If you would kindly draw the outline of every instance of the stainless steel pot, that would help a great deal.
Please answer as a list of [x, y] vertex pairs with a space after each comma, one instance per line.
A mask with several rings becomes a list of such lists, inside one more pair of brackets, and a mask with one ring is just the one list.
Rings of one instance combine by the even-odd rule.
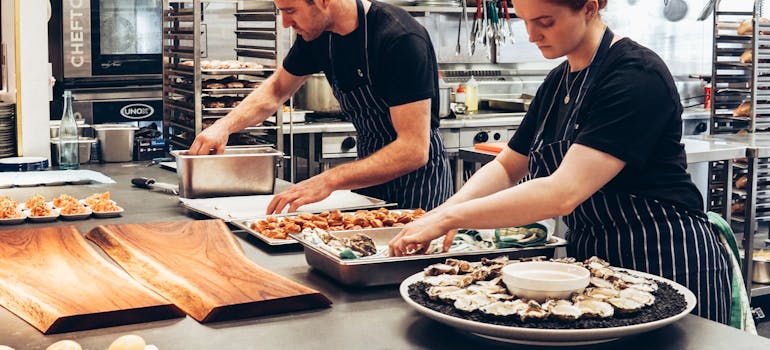
[[755, 283], [759, 283], [766, 284], [770, 283], [770, 261], [763, 259], [753, 259], [753, 272], [752, 281]]
[[323, 73], [313, 74], [297, 92], [295, 95], [295, 104], [298, 108], [323, 113], [337, 113], [341, 112], [340, 106], [334, 95], [331, 87]]

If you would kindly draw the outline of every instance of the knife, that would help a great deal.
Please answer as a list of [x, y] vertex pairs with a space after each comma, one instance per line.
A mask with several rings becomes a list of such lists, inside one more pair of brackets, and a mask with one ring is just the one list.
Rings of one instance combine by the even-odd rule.
[[178, 186], [173, 184], [158, 182], [153, 178], [141, 177], [131, 179], [132, 185], [136, 187], [148, 189], [156, 189], [176, 195], [178, 195]]

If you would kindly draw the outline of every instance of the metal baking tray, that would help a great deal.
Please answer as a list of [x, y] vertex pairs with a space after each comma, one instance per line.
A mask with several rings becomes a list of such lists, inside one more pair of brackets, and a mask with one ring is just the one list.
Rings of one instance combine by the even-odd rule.
[[[494, 257], [506, 255], [511, 259], [517, 259], [538, 256], [553, 257], [556, 247], [566, 246], [566, 240], [551, 235], [546, 245], [526, 248], [500, 248], [474, 251], [450, 252], [427, 255], [416, 255], [400, 257], [365, 258], [349, 260], [344, 260], [303, 239], [300, 235], [289, 234], [303, 246], [307, 263], [312, 267], [342, 284], [349, 286], [361, 287], [394, 284], [400, 283], [406, 278], [432, 264], [442, 263], [448, 258], [456, 258], [471, 261], [477, 261], [484, 257]], [[366, 234], [371, 237], [377, 245], [385, 245], [400, 231], [401, 227], [330, 232], [336, 237], [346, 237], [358, 233]]]
[[[265, 217], [266, 210], [274, 195], [253, 195], [251, 196], [239, 196], [191, 199], [187, 198], [178, 198], [185, 208], [213, 218], [221, 219], [226, 222], [232, 222], [236, 220], [261, 219]], [[396, 203], [388, 203], [383, 200], [363, 195], [347, 190], [333, 191], [327, 198], [318, 202], [304, 205], [299, 208], [297, 213], [289, 213], [295, 215], [301, 212], [318, 213], [328, 210], [339, 209], [343, 211], [351, 211], [361, 209], [374, 209], [382, 207], [394, 207]]]

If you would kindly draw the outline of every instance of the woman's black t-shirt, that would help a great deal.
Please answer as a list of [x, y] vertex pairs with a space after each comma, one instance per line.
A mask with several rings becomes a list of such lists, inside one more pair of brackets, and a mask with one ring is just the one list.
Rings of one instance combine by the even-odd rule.
[[[669, 70], [658, 55], [628, 38], [622, 38], [611, 47], [604, 61], [594, 74], [594, 82], [586, 94], [578, 119], [578, 128], [573, 136], [574, 142], [609, 154], [625, 162], [624, 169], [603, 188], [610, 191], [622, 192], [672, 203], [694, 210], [702, 210], [702, 197], [686, 171], [686, 155], [681, 140], [681, 106], [678, 93]], [[523, 155], [529, 154], [533, 140], [553, 101], [553, 109], [543, 132], [544, 142], [548, 143], [561, 138], [566, 119], [563, 101], [566, 94], [565, 82], [558, 86], [567, 68], [566, 62], [550, 72], [539, 89], [524, 119], [509, 143], [511, 149]], [[584, 71], [569, 74], [569, 81], [580, 80]], [[572, 97], [575, 98], [578, 81], [572, 89]]]
[[[431, 128], [438, 128], [439, 123], [438, 110], [439, 99], [438, 92], [438, 69], [435, 52], [426, 29], [404, 10], [389, 4], [372, 1], [371, 6], [366, 15], [368, 30], [368, 59], [373, 90], [391, 106], [396, 106], [431, 98]], [[345, 91], [350, 91], [368, 81], [358, 73], [365, 70], [363, 27], [362, 22], [355, 31], [344, 36], [324, 31], [317, 39], [307, 42], [299, 35], [282, 65], [292, 75], [302, 76], [323, 71], [329, 72], [333, 70], [340, 88]], [[329, 59], [330, 53], [330, 35], [331, 37], [333, 62]]]

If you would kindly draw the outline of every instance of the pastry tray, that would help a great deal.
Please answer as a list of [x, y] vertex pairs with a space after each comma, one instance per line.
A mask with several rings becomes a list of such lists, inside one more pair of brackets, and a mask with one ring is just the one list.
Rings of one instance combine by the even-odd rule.
[[[251, 228], [252, 223], [260, 220], [264, 220], [266, 216], [261, 217], [233, 220], [229, 222], [238, 228], [242, 229], [251, 235], [261, 240], [265, 243], [272, 246], [287, 245], [298, 245], [300, 244], [295, 238], [291, 237], [284, 239], [278, 239], [269, 237], [257, 230]], [[384, 227], [380, 228], [369, 227], [358, 230], [350, 230], [328, 231], [335, 235], [339, 233], [353, 232], [357, 232], [369, 234], [375, 233], [381, 230], [397, 229], [400, 230], [400, 227]], [[272, 215], [279, 219], [299, 215], [303, 212], [296, 212], [292, 213], [289, 213], [277, 215]], [[410, 212], [413, 210], [401, 209], [393, 209], [389, 212]], [[342, 212], [344, 214], [354, 214], [354, 208], [349, 208]], [[387, 205], [383, 205], [382, 207], [390, 207]], [[359, 208], [363, 210], [368, 208]], [[369, 209], [373, 211], [377, 209]]]
[[[344, 285], [359, 287], [395, 284], [401, 283], [404, 279], [432, 264], [445, 262], [446, 258], [454, 258], [472, 261], [478, 261], [483, 257], [491, 258], [506, 255], [511, 259], [519, 259], [528, 257], [541, 256], [552, 258], [557, 247], [566, 246], [566, 241], [562, 238], [551, 235], [546, 245], [523, 248], [503, 248], [481, 249], [473, 251], [449, 252], [426, 255], [414, 255], [399, 257], [381, 257], [344, 260], [336, 256], [295, 234], [289, 234], [304, 246], [306, 261], [310, 266]], [[360, 233], [366, 234], [374, 240], [377, 245], [385, 245], [400, 232], [401, 227], [389, 227], [391, 228], [368, 229], [330, 232], [336, 237], [345, 237]]]

